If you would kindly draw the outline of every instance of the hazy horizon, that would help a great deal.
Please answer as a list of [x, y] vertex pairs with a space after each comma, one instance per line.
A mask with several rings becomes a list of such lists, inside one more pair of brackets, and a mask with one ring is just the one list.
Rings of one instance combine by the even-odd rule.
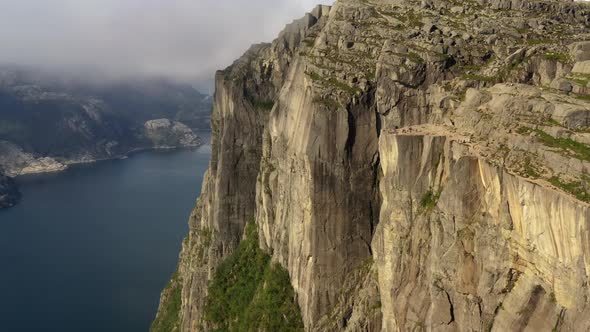
[[66, 0], [10, 0], [0, 3], [0, 41], [2, 48], [0, 55], [0, 65], [18, 66], [81, 79], [98, 80], [119, 80], [155, 77], [191, 83], [204, 92], [210, 87], [214, 72], [229, 65], [244, 52], [251, 44], [272, 41], [285, 25], [309, 12], [318, 3], [330, 4], [333, 0], [255, 0], [246, 2], [242, 0], [224, 1], [202, 0], [90, 0], [86, 1]]

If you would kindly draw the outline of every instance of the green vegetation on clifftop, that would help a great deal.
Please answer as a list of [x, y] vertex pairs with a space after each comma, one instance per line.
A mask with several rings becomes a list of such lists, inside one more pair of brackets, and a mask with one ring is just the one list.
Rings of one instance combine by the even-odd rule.
[[540, 142], [549, 147], [560, 149], [563, 153], [567, 155], [581, 160], [590, 161], [590, 146], [573, 140], [569, 138], [558, 137], [554, 137], [547, 133], [543, 131], [538, 129], [534, 129], [527, 127], [521, 127], [516, 131], [522, 135], [528, 135], [533, 132], [535, 133]]
[[214, 331], [303, 331], [303, 324], [298, 306], [294, 300], [294, 291], [291, 286], [288, 273], [279, 264], [271, 263], [269, 256], [259, 248], [256, 224], [252, 222], [246, 226], [246, 235], [234, 253], [225, 259], [219, 267], [209, 285], [204, 314], [206, 324]]

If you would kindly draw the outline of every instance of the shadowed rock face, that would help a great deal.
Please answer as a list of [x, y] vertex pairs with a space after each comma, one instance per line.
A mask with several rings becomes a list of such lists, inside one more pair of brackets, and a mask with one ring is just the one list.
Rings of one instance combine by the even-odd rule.
[[183, 283], [182, 308], [178, 315], [181, 331], [210, 331], [202, 316], [208, 281], [221, 260], [233, 251], [241, 239], [245, 223], [253, 218], [258, 223], [261, 247], [288, 270], [307, 331], [463, 331], [551, 330], [574, 331], [590, 329], [588, 301], [590, 196], [590, 88], [586, 69], [590, 5], [565, 1], [480, 1], [452, 3], [447, 1], [364, 1], [340, 0], [333, 7], [321, 6], [288, 26], [273, 43], [254, 46], [229, 68], [218, 73], [213, 117], [212, 158], [202, 193], [190, 220], [191, 231], [184, 242], [178, 269]]
[[20, 199], [20, 194], [13, 180], [10, 178], [0, 174], [0, 209], [4, 208], [8, 208], [13, 206], [17, 204]]

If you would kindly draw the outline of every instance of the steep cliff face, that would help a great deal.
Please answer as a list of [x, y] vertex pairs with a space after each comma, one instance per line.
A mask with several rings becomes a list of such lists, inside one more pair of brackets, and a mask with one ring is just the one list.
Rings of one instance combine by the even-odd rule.
[[[382, 135], [380, 149], [382, 155], [387, 155], [382, 164], [384, 172], [381, 189], [384, 195], [379, 228], [373, 242], [382, 302], [384, 330], [411, 330], [425, 326], [438, 330], [489, 330], [504, 331], [539, 330], [580, 331], [589, 329], [587, 307], [588, 245], [587, 230], [590, 210], [587, 205], [553, 190], [509, 173], [468, 151], [464, 145], [449, 137], [418, 134]], [[434, 199], [431, 205], [426, 197]]]
[[[288, 271], [305, 327], [308, 331], [398, 331], [421, 330], [460, 331], [553, 330], [570, 331], [589, 330], [588, 305], [590, 194], [590, 89], [587, 63], [590, 59], [590, 5], [566, 1], [479, 1], [455, 3], [444, 1], [367, 1], [339, 0], [333, 7], [322, 6], [287, 27], [272, 44], [256, 45], [231, 67], [218, 73], [213, 118], [212, 159], [203, 190], [190, 221], [191, 231], [184, 243], [178, 269], [182, 287], [182, 305], [177, 317], [179, 331], [205, 331], [211, 329], [203, 315], [208, 283], [221, 261], [236, 249], [248, 220], [257, 221], [261, 248]], [[160, 313], [168, 305], [163, 296]]]
[[216, 90], [212, 123], [212, 155], [209, 169], [203, 183], [202, 193], [192, 214], [189, 222], [190, 232], [184, 243], [180, 259], [179, 270], [183, 283], [183, 305], [180, 314], [181, 326], [183, 330], [197, 330], [203, 325], [202, 316], [207, 284], [213, 272], [223, 258], [232, 253], [239, 243], [246, 223], [254, 218], [256, 209], [256, 180], [260, 166], [263, 132], [276, 99], [277, 94], [283, 83], [295, 50], [311, 26], [315, 25], [321, 16], [321, 11], [291, 24], [274, 44], [255, 45], [239, 60], [230, 67], [216, 74]]

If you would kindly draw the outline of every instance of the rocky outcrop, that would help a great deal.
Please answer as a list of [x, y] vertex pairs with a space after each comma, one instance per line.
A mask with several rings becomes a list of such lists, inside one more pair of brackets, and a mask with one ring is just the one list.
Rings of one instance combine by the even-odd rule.
[[245, 223], [254, 218], [259, 226], [260, 247], [288, 270], [307, 331], [459, 331], [553, 330], [572, 331], [589, 330], [588, 309], [590, 194], [590, 103], [585, 68], [590, 8], [587, 4], [564, 1], [486, 1], [455, 3], [444, 1], [339, 1], [332, 7], [322, 6], [287, 27], [273, 43], [255, 46], [229, 68], [218, 73], [213, 117], [212, 158], [199, 200], [190, 220], [190, 234], [184, 242], [178, 269], [183, 284], [179, 326], [182, 331], [210, 331], [203, 313], [208, 281], [219, 264], [240, 243]]
[[[588, 250], [587, 229], [590, 218], [589, 206], [549, 188], [526, 180], [490, 163], [469, 151], [463, 143], [448, 137], [417, 134], [382, 135], [380, 147], [384, 174], [380, 186], [384, 195], [380, 222], [373, 244], [381, 294], [384, 330], [412, 330], [425, 326], [438, 330], [542, 330], [579, 331], [588, 329], [586, 296], [589, 289], [585, 285], [588, 275], [587, 264]], [[432, 202], [425, 201], [429, 196]]]
[[6, 174], [13, 177], [22, 175], [62, 171], [67, 169], [67, 165], [61, 163], [50, 157], [37, 157], [30, 153], [26, 153], [19, 147], [7, 141], [0, 141], [0, 164], [5, 170]]
[[21, 197], [21, 195], [16, 186], [16, 185], [12, 179], [1, 174], [0, 175], [0, 209], [12, 207], [18, 203]]
[[199, 138], [188, 126], [176, 121], [171, 121], [168, 119], [158, 119], [147, 121], [144, 126], [146, 132], [145, 134], [152, 142], [154, 146], [158, 148], [167, 147], [181, 147], [196, 146], [200, 144]]

